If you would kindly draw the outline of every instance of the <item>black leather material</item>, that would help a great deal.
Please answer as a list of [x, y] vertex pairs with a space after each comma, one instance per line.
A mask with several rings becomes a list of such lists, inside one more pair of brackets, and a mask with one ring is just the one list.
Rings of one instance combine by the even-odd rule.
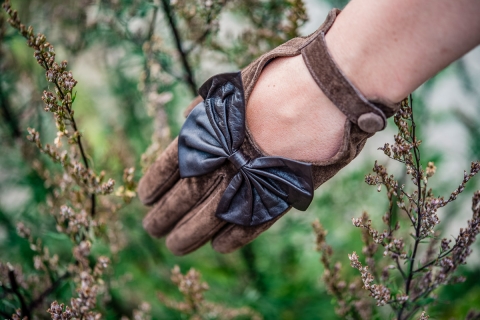
[[199, 90], [204, 100], [192, 110], [181, 130], [178, 141], [178, 153], [180, 174], [182, 178], [200, 176], [220, 168], [227, 160], [233, 163], [238, 172], [233, 176], [222, 197], [216, 211], [217, 217], [229, 222], [245, 226], [252, 226], [261, 224], [273, 219], [281, 214], [291, 206], [301, 210], [306, 210], [312, 200], [314, 188], [311, 164], [279, 157], [259, 157], [251, 160], [239, 150], [246, 137], [245, 120], [245, 102], [241, 73], [229, 73], [215, 76], [209, 79]]

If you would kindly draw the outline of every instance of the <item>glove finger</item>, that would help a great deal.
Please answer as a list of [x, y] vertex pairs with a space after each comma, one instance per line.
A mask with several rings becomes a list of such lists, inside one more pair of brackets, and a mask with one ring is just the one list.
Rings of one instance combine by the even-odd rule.
[[155, 162], [147, 171], [140, 181], [137, 189], [140, 200], [145, 205], [151, 205], [175, 185], [180, 178], [178, 163], [178, 141], [176, 138], [164, 151]]
[[212, 246], [215, 251], [222, 253], [230, 253], [246, 245], [252, 241], [262, 233], [272, 226], [274, 223], [291, 209], [287, 209], [284, 213], [272, 220], [260, 225], [251, 227], [247, 227], [233, 224], [229, 224], [217, 233], [212, 240]]
[[151, 235], [155, 237], [161, 237], [166, 235], [175, 225], [179, 221], [189, 212], [194, 209], [200, 204], [205, 202], [223, 179], [223, 175], [220, 175], [212, 173], [201, 177], [195, 177], [182, 179], [158, 201], [143, 220], [143, 225], [146, 231]]
[[224, 188], [219, 187], [215, 190], [210, 197], [205, 200], [202, 204], [187, 214], [175, 227], [167, 237], [166, 242], [167, 247], [176, 255], [183, 255], [193, 251], [200, 247], [210, 240], [215, 233], [228, 223], [218, 218], [215, 215], [218, 204], [223, 194]]

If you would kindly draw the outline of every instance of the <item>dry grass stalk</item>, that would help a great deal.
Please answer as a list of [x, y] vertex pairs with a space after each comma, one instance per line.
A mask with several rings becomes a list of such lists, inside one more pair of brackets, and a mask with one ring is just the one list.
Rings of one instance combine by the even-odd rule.
[[[400, 184], [393, 175], [389, 175], [386, 168], [376, 162], [373, 169], [374, 174], [366, 175], [365, 182], [376, 187], [379, 193], [384, 186], [390, 206], [383, 218], [385, 228], [382, 232], [375, 228], [366, 212], [359, 218], [353, 218], [352, 222], [354, 226], [362, 229], [363, 253], [366, 258], [366, 267], [361, 263], [359, 255], [355, 252], [348, 255], [352, 267], [360, 271], [363, 287], [374, 300], [377, 306], [389, 305], [398, 320], [410, 319], [433, 302], [436, 289], [444, 285], [465, 281], [464, 277], [455, 275], [456, 268], [465, 263], [472, 250], [472, 245], [480, 231], [480, 191], [475, 192], [472, 201], [472, 217], [466, 228], [461, 228], [457, 237], [453, 239], [439, 238], [435, 230], [440, 221], [436, 211], [456, 200], [458, 195], [465, 190], [465, 186], [480, 170], [480, 161], [472, 162], [470, 172], [464, 172], [461, 184], [447, 197], [435, 196], [428, 184], [437, 169], [433, 162], [429, 162], [426, 168], [422, 168], [419, 147], [421, 142], [416, 135], [416, 127], [410, 99], [402, 102], [402, 107], [394, 117], [395, 123], [399, 130], [393, 145], [386, 144], [380, 149], [390, 158], [403, 164], [410, 179], [413, 190], [404, 184]], [[330, 267], [331, 261], [324, 261], [332, 255], [332, 250], [325, 242], [325, 233], [317, 221], [313, 226], [317, 236], [317, 246], [322, 253], [322, 263], [325, 267], [327, 286], [341, 308], [337, 309], [337, 313], [355, 318], [354, 298], [346, 301], [339, 292], [338, 283], [344, 282], [338, 272]], [[375, 256], [378, 246], [383, 248], [383, 259]], [[428, 315], [423, 311], [419, 319], [428, 319]], [[398, 219], [394, 217], [394, 212], [400, 212]], [[425, 251], [418, 250], [422, 246], [426, 247]]]

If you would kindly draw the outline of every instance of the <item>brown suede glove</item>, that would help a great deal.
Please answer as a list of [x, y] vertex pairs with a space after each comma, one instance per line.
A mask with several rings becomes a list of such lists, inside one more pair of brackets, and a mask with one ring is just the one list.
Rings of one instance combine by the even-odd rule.
[[[140, 181], [138, 192], [142, 203], [154, 206], [144, 220], [144, 227], [152, 236], [161, 237], [167, 235], [166, 245], [174, 254], [183, 255], [195, 250], [211, 239], [214, 250], [223, 253], [231, 252], [247, 244], [268, 228], [292, 207], [302, 210], [307, 208], [313, 196], [313, 190], [329, 179], [356, 157], [369, 137], [386, 126], [386, 118], [393, 115], [400, 105], [387, 105], [367, 101], [339, 70], [330, 56], [326, 47], [324, 37], [340, 11], [333, 9], [323, 24], [313, 35], [293, 39], [265, 54], [239, 73], [217, 75], [208, 80], [198, 91], [204, 100], [198, 98], [183, 127], [178, 138], [172, 142]], [[336, 155], [325, 161], [313, 163], [306, 163], [280, 157], [265, 156], [255, 144], [245, 125], [245, 105], [265, 65], [274, 58], [301, 55], [315, 81], [325, 94], [346, 116], [343, 143]]]

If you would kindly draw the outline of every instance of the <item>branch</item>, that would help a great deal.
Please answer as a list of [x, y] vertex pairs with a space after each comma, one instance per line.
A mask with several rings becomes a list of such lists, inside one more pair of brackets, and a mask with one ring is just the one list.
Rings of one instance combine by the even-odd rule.
[[212, 30], [212, 16], [211, 11], [209, 11], [207, 17], [206, 25], [207, 25], [206, 29], [202, 35], [197, 39], [194, 42], [191, 47], [186, 50], [185, 51], [185, 52], [187, 55], [192, 51], [195, 49], [196, 45], [197, 45], [203, 42], [211, 32]]
[[416, 273], [423, 270], [428, 267], [432, 265], [438, 261], [442, 259], [452, 252], [457, 246], [457, 244], [455, 244], [452, 248], [442, 254], [440, 254], [437, 258], [433, 260], [421, 267], [420, 267], [413, 272]]
[[266, 293], [266, 287], [261, 273], [256, 267], [256, 260], [257, 258], [251, 243], [240, 249], [241, 255], [247, 267], [247, 272], [250, 279], [254, 284], [257, 290], [261, 293]]
[[[44, 51], [45, 47], [41, 47], [47, 44], [45, 36], [40, 34], [36, 38], [33, 34], [33, 27], [27, 27], [21, 23], [18, 17], [17, 11], [13, 10], [8, 0], [7, 0], [1, 5], [10, 17], [8, 21], [12, 27], [18, 30], [25, 39], [27, 39], [27, 45], [36, 51], [34, 55], [37, 61], [47, 72], [46, 77], [49, 78], [48, 73], [50, 71], [55, 71], [55, 54], [48, 53]], [[66, 110], [68, 113], [68, 119], [77, 136], [76, 137], [76, 142], [78, 146], [85, 166], [88, 171], [89, 167], [88, 161], [76, 123], [73, 114], [70, 101], [65, 103]], [[65, 102], [66, 95], [62, 90], [56, 77], [53, 81], [57, 90], [56, 90], [62, 101]], [[91, 215], [95, 216], [96, 197], [94, 193], [90, 194], [91, 202]], [[51, 44], [49, 49], [53, 51]], [[70, 93], [74, 85], [70, 89], [68, 93]]]
[[205, 31], [199, 38], [195, 40], [191, 47], [186, 50], [185, 49], [185, 54], [187, 54], [187, 55], [195, 49], [198, 44], [204, 41], [211, 32], [211, 26], [209, 25]]
[[[151, 41], [154, 34], [155, 28], [155, 24], [158, 12], [158, 6], [155, 6], [154, 9], [151, 22], [150, 22], [148, 31], [146, 39], [146, 41]], [[148, 67], [148, 60], [150, 60], [152, 55], [152, 50], [150, 45], [150, 49], [148, 50], [148, 54], [145, 60], [144, 66], [145, 74], [145, 83], [148, 83], [150, 80], [150, 71]]]
[[[81, 139], [80, 133], [77, 138], [77, 144], [79, 147], [82, 159], [87, 170], [89, 169], [88, 161]], [[66, 103], [66, 107], [68, 111], [71, 124], [75, 132], [79, 132], [76, 124], [70, 104]], [[91, 208], [91, 216], [93, 217], [95, 214], [96, 201], [96, 197], [94, 193], [90, 194]], [[62, 100], [65, 100], [65, 95], [61, 89], [59, 85], [57, 80], [55, 80], [54, 83]], [[50, 69], [44, 56], [41, 55], [45, 70], [49, 70]]]
[[157, 18], [158, 12], [158, 6], [154, 6], [154, 9], [151, 22], [150, 21], [149, 29], [147, 34], [147, 38], [145, 39], [149, 40], [153, 37], [155, 29], [155, 23]]
[[398, 257], [395, 257], [395, 262], [396, 260], [397, 267], [401, 274], [403, 279], [406, 280], [407, 278], [406, 274], [404, 273], [403, 269], [400, 264], [399, 261]]
[[27, 305], [25, 299], [21, 293], [19, 289], [19, 286], [16, 279], [15, 273], [13, 269], [8, 270], [8, 276], [11, 287], [11, 291], [16, 295], [19, 300], [21, 305], [22, 315], [28, 318], [29, 320], [31, 317], [31, 310]]
[[[413, 110], [413, 99], [411, 94], [410, 97], [410, 106], [412, 109], [411, 117], [412, 127], [412, 142], [414, 146], [413, 148], [417, 173], [416, 173], [418, 193], [417, 206], [417, 216], [415, 230], [415, 240], [413, 252], [410, 261], [409, 270], [405, 285], [405, 291], [407, 296], [409, 294], [410, 288], [414, 273], [413, 269], [418, 248], [420, 241], [421, 217], [422, 213], [421, 211], [422, 207], [421, 196], [422, 196], [421, 189], [420, 164], [420, 154], [417, 145], [416, 130], [416, 126], [414, 121]], [[398, 314], [398, 319], [401, 320], [402, 319], [402, 315], [407, 305], [407, 300], [402, 306]]]
[[6, 122], [10, 127], [12, 135], [14, 138], [18, 138], [22, 136], [21, 131], [19, 127], [18, 122], [10, 108], [9, 102], [6, 96], [0, 87], [0, 104], [1, 112]]
[[45, 290], [34, 300], [28, 305], [29, 310], [34, 310], [38, 305], [42, 303], [44, 299], [58, 288], [63, 280], [67, 279], [70, 275], [67, 271], [66, 273], [53, 282], [51, 286]]
[[423, 203], [422, 198], [422, 194], [421, 183], [422, 181], [420, 173], [421, 171], [420, 158], [420, 153], [417, 146], [416, 125], [414, 121], [413, 110], [413, 102], [412, 95], [410, 95], [410, 105], [412, 108], [411, 120], [412, 122], [412, 136], [413, 140], [414, 148], [413, 148], [417, 173], [416, 173], [418, 193], [417, 206], [417, 222], [415, 233], [416, 237], [413, 251], [409, 268], [409, 273], [406, 285], [406, 294], [408, 295], [410, 288], [411, 281], [414, 273], [413, 269], [417, 251], [420, 241], [421, 222]]
[[183, 65], [183, 67], [186, 73], [186, 81], [190, 89], [194, 96], [198, 95], [197, 94], [197, 86], [194, 80], [193, 72], [187, 58], [187, 53], [183, 50], [182, 45], [182, 41], [180, 37], [174, 16], [170, 5], [169, 0], [162, 0], [162, 4], [163, 10], [167, 18], [172, 32], [175, 40], [175, 43]]
[[416, 313], [420, 308], [421, 307], [417, 305], [417, 306], [414, 307], [413, 310], [408, 313], [405, 317], [405, 319], [408, 319]]

